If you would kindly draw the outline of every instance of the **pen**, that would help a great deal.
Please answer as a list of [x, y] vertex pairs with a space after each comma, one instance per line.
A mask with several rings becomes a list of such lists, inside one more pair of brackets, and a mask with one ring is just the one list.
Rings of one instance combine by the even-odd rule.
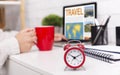
[[103, 27], [100, 27], [100, 28], [92, 44], [95, 44], [97, 41], [98, 37], [99, 37], [101, 32], [103, 29]]
[[92, 44], [95, 44], [97, 41], [100, 35], [102, 35], [102, 32], [103, 34], [105, 30], [109, 21], [111, 17], [112, 16], [109, 16], [104, 25], [105, 26], [102, 26], [100, 27], [96, 36]]

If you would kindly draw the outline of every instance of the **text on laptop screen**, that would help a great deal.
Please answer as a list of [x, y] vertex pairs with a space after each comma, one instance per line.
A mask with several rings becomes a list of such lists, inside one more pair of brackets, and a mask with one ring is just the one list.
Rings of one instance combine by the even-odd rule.
[[64, 24], [63, 25], [63, 34], [67, 37], [65, 38], [76, 40], [89, 40], [91, 37], [91, 26], [94, 25], [95, 25], [95, 19], [97, 14], [96, 9], [96, 2], [91, 2], [93, 3], [88, 3], [76, 5], [64, 6], [63, 11], [63, 18], [64, 16], [63, 20]]

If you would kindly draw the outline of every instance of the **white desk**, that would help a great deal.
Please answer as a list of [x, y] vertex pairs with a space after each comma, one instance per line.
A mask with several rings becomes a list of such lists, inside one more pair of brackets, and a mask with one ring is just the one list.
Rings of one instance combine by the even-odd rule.
[[119, 63], [113, 64], [108, 63], [98, 60], [88, 57], [86, 57], [86, 61], [84, 65], [85, 70], [73, 71], [64, 71], [65, 66], [66, 66], [63, 59], [64, 52], [62, 48], [56, 47], [54, 47], [52, 51], [45, 51], [47, 52], [41, 51], [33, 51], [31, 52], [18, 55], [14, 55], [10, 56], [9, 60], [7, 64], [7, 68], [8, 68], [9, 75], [120, 75], [120, 65]]

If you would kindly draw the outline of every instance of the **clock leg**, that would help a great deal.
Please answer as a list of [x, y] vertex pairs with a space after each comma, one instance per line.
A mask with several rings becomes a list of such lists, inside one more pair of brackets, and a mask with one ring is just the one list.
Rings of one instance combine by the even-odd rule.
[[74, 69], [66, 66], [64, 69], [64, 71], [86, 71], [85, 67], [83, 66], [79, 68], [76, 68]]

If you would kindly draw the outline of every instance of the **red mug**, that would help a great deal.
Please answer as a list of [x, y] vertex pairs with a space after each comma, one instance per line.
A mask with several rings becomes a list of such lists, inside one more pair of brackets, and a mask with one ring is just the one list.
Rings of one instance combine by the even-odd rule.
[[42, 27], [37, 27], [35, 28], [37, 39], [37, 43], [36, 44], [40, 51], [47, 51], [52, 50], [53, 45], [54, 41], [54, 26], [40, 26]]

